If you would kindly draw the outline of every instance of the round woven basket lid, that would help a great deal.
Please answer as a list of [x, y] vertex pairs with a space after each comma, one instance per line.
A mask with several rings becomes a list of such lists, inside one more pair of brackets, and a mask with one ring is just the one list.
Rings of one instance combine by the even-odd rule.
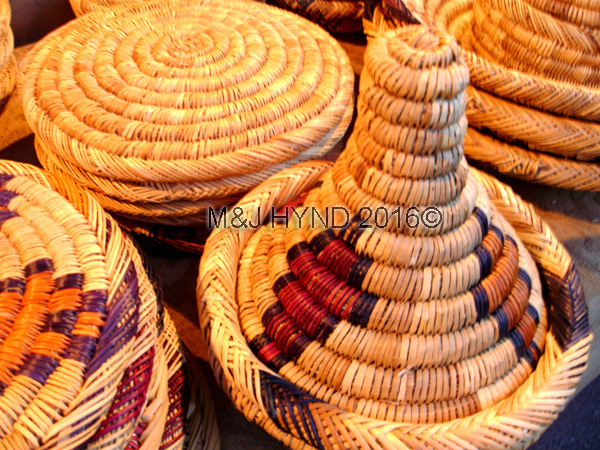
[[[0, 310], [0, 401], [4, 411], [0, 441], [6, 448], [181, 448], [184, 440], [188, 393], [179, 342], [173, 324], [156, 293], [154, 282], [149, 279], [137, 250], [116, 224], [89, 195], [81, 192], [74, 185], [31, 166], [0, 160]], [[214, 422], [215, 418], [205, 415], [205, 421]]]
[[347, 56], [337, 42], [319, 27], [290, 13], [255, 2], [240, 3], [227, 1], [168, 0], [125, 4], [87, 14], [57, 30], [40, 42], [26, 57], [19, 86], [26, 117], [39, 140], [38, 151], [45, 166], [91, 189], [105, 208], [141, 220], [193, 225], [204, 221], [208, 207], [228, 204], [232, 197], [246, 191], [282, 168], [327, 153], [343, 136], [352, 118], [354, 76]]
[[316, 23], [331, 32], [340, 33], [358, 33], [362, 32], [362, 25], [361, 21], [363, 16], [365, 2], [360, 0], [311, 0], [299, 2], [292, 0], [269, 0], [268, 2], [281, 8], [287, 9], [296, 13]]
[[[464, 113], [469, 72], [454, 37], [413, 24], [370, 40], [366, 49], [358, 102], [358, 118], [347, 148], [315, 188], [278, 210], [276, 200], [256, 203], [265, 192], [282, 202], [302, 189], [303, 169], [279, 193], [276, 177], [251, 193], [229, 213], [227, 227], [209, 238], [201, 266], [198, 295], [201, 320], [226, 385], [233, 388], [232, 398], [253, 396], [267, 419], [249, 414], [288, 445], [321, 448], [422, 448], [426, 441], [438, 448], [463, 448], [460, 433], [468, 434], [470, 448], [493, 448], [500, 443], [509, 448], [535, 440], [539, 433], [499, 426], [494, 432], [486, 429], [498, 414], [516, 412], [524, 389], [536, 372], [541, 356], [548, 352], [548, 316], [535, 263], [508, 220], [491, 203], [486, 190], [465, 162], [462, 142], [468, 125]], [[237, 357], [228, 352], [228, 345], [239, 346], [234, 333], [242, 334], [249, 354]], [[260, 393], [246, 389], [251, 378], [261, 387]], [[236, 375], [223, 368], [233, 356]], [[576, 337], [578, 341], [587, 336], [587, 322]], [[230, 323], [229, 299], [238, 322]], [[237, 271], [237, 280], [230, 286], [231, 270]], [[248, 411], [247, 404], [240, 400], [237, 407]], [[254, 231], [263, 216], [267, 223]], [[268, 203], [269, 211], [256, 210]]]

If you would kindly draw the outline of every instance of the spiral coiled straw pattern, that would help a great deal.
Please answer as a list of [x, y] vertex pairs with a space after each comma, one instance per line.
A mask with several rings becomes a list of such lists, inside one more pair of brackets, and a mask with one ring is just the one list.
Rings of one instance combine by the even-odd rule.
[[325, 154], [343, 135], [352, 117], [353, 75], [347, 56], [336, 42], [321, 29], [289, 13], [254, 2], [240, 4], [233, 2], [169, 0], [145, 2], [106, 9], [83, 16], [51, 34], [26, 57], [20, 89], [26, 116], [53, 166], [112, 201], [101, 201], [109, 210], [143, 218], [147, 215], [188, 224], [203, 222], [205, 215], [179, 206], [177, 202], [200, 200], [209, 197], [227, 204], [228, 197], [246, 190], [287, 165]]
[[[0, 448], [96, 448], [183, 448], [186, 414], [182, 398], [186, 396], [180, 347], [172, 322], [164, 309], [134, 245], [93, 199], [68, 182], [31, 166], [0, 160], [0, 292], [2, 315], [0, 323], [0, 402], [4, 412], [0, 437]], [[218, 442], [204, 442], [206, 448], [218, 448]], [[203, 419], [210, 422], [216, 419], [209, 414]]]
[[[496, 185], [472, 171], [464, 161], [465, 109], [468, 70], [454, 38], [418, 24], [372, 36], [367, 46], [359, 93], [357, 122], [346, 149], [332, 167], [311, 162], [282, 171], [244, 197], [207, 241], [199, 276], [198, 295], [201, 324], [210, 343], [215, 371], [242, 412], [294, 448], [423, 448], [426, 443], [442, 449], [516, 447], [535, 440], [539, 432], [515, 423], [495, 429], [497, 423], [507, 423], [528, 409], [532, 383], [543, 393], [547, 366], [537, 364], [556, 356], [539, 274], [531, 255], [507, 218], [519, 228], [514, 213], [501, 202], [509, 193], [496, 194]], [[562, 301], [572, 332], [563, 333], [562, 317], [554, 317], [555, 334], [566, 350], [569, 338], [578, 342], [578, 358], [585, 354], [589, 340], [583, 300]], [[531, 419], [540, 429], [548, 425], [547, 407], [539, 411], [545, 420]], [[509, 218], [500, 214], [495, 205], [504, 206]], [[525, 232], [522, 236], [535, 248], [533, 241]], [[580, 370], [569, 383], [576, 383]]]

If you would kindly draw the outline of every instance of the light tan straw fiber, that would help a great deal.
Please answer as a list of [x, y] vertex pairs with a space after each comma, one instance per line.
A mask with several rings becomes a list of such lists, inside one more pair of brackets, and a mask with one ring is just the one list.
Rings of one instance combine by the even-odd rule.
[[51, 34], [35, 47], [24, 62], [20, 91], [26, 116], [36, 135], [45, 163], [90, 189], [106, 209], [143, 220], [169, 224], [201, 224], [209, 206], [225, 206], [231, 197], [243, 193], [284, 167], [323, 155], [341, 139], [352, 118], [353, 74], [347, 56], [336, 42], [320, 28], [289, 13], [253, 1], [240, 8], [237, 2], [169, 0], [120, 5], [87, 14]]
[[[4, 307], [0, 337], [0, 374], [3, 383], [0, 398], [5, 413], [0, 439], [1, 448], [90, 448], [183, 448], [185, 441], [185, 388], [181, 351], [173, 325], [133, 243], [91, 197], [68, 181], [31, 166], [0, 160], [0, 248], [0, 292]], [[190, 432], [195, 436], [189, 445], [196, 445], [200, 421], [196, 419]], [[213, 439], [202, 448], [218, 448]], [[202, 419], [210, 422], [215, 420], [213, 412]]]
[[597, 127], [600, 116], [600, 62], [597, 46], [599, 31], [590, 18], [600, 11], [600, 5], [593, 3], [566, 5], [562, 2], [547, 2], [540, 0], [429, 0], [408, 5], [421, 20], [454, 35], [462, 45], [462, 54], [469, 67], [472, 85], [468, 89], [469, 100], [467, 111], [470, 126], [479, 130], [466, 150], [469, 157], [500, 170], [505, 174], [549, 185], [578, 190], [597, 190], [600, 185], [597, 175], [598, 145]]

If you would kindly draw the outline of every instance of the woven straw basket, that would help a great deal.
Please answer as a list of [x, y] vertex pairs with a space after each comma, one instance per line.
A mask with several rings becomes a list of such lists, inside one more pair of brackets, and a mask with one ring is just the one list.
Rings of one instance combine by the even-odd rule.
[[[2, 315], [0, 335], [0, 400], [4, 411], [0, 448], [120, 448], [183, 449], [189, 393], [179, 343], [174, 326], [146, 272], [137, 250], [116, 224], [89, 195], [81, 192], [72, 184], [31, 166], [0, 160], [0, 291]], [[214, 449], [219, 447], [215, 416], [207, 386], [202, 383], [195, 388], [200, 390], [188, 431], [192, 435], [189, 444]]]
[[[2, 132], [0, 135], [0, 152], [16, 142], [33, 133], [24, 116], [22, 106], [16, 90], [14, 90], [7, 100], [0, 114], [0, 128]], [[25, 55], [33, 46], [33, 44], [15, 48], [13, 55], [16, 62], [14, 73], [16, 82], [16, 77], [18, 70], [18, 65]]]
[[281, 8], [290, 10], [316, 23], [331, 32], [340, 33], [355, 33], [362, 32], [362, 18], [364, 10], [364, 1], [356, 0], [312, 0], [299, 2], [292, 0], [269, 0], [270, 3]]
[[2, 107], [15, 86], [16, 82], [16, 61], [12, 55], [14, 43], [13, 35], [10, 26], [11, 14], [9, 0], [0, 0], [0, 109]]
[[[470, 126], [465, 142], [467, 156], [507, 175], [554, 186], [577, 190], [600, 191], [600, 170], [596, 162], [600, 156], [600, 98], [597, 49], [593, 41], [599, 32], [591, 17], [598, 17], [590, 3], [587, 7], [537, 0], [408, 0], [402, 4], [405, 15], [396, 15], [395, 23], [425, 23], [452, 33], [463, 44], [462, 54], [469, 67], [472, 85], [468, 89], [469, 100], [467, 114]], [[376, 24], [386, 26], [382, 17], [375, 17]]]
[[590, 340], [586, 306], [574, 263], [543, 222], [507, 187], [486, 175], [471, 170], [465, 162], [462, 141], [468, 126], [464, 115], [469, 72], [455, 39], [444, 33], [413, 24], [369, 39], [361, 78], [357, 121], [345, 151], [335, 163], [309, 162], [281, 171], [245, 196], [228, 214], [225, 224], [209, 236], [201, 263], [197, 291], [200, 320], [217, 377], [241, 412], [292, 448], [451, 449], [524, 448], [537, 439], [567, 403], [585, 367]]
[[181, 226], [205, 225], [209, 209], [234, 203], [243, 193], [284, 167], [325, 154], [342, 138], [352, 118], [354, 75], [343, 49], [322, 29], [295, 15], [260, 3], [207, 0], [167, 0], [134, 3], [88, 13], [47, 36], [25, 57], [19, 87], [26, 117], [36, 135], [38, 157], [45, 167], [84, 186], [106, 209], [132, 220]]

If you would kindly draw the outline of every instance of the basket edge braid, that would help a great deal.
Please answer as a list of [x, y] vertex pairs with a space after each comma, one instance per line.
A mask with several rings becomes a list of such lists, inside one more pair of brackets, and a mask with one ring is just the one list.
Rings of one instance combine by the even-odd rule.
[[529, 150], [504, 142], [469, 127], [464, 142], [464, 147], [467, 157], [483, 165], [491, 167], [502, 174], [532, 182], [567, 189], [582, 191], [600, 192], [600, 166], [593, 162], [576, 161], [561, 157]]
[[[494, 406], [466, 418], [440, 424], [415, 425], [372, 420], [342, 411], [307, 395], [266, 368], [249, 349], [239, 328], [235, 298], [237, 259], [253, 230], [233, 230], [229, 228], [217, 230], [208, 239], [198, 278], [197, 295], [200, 322], [209, 350], [211, 363], [221, 385], [248, 419], [257, 422], [271, 434], [293, 448], [328, 448], [332, 442], [338, 442], [349, 449], [364, 446], [381, 449], [402, 448], [419, 448], [428, 443], [438, 448], [479, 448], [474, 442], [486, 448], [503, 448], [508, 442], [519, 449], [536, 440], [562, 409], [573, 393], [586, 364], [591, 336], [589, 332], [580, 282], [569, 255], [535, 213], [498, 181], [490, 178], [484, 181], [490, 195], [507, 195], [497, 206], [506, 210], [509, 219], [538, 263], [541, 255], [548, 260], [542, 266], [545, 279], [551, 278], [558, 287], [549, 298], [553, 302], [559, 295], [569, 294], [568, 306], [559, 320], [570, 318], [569, 326], [573, 333], [558, 330], [556, 338], [552, 332], [546, 335], [547, 349], [532, 376], [510, 397]], [[257, 219], [257, 206], [263, 207], [262, 214], [272, 206], [281, 207], [295, 194], [299, 194], [320, 177], [326, 168], [321, 162], [312, 161], [283, 171], [248, 194], [238, 205], [245, 209], [244, 219]], [[541, 401], [546, 404], [543, 415], [535, 412]], [[558, 302], [554, 309], [563, 309], [563, 302]], [[552, 252], [543, 251], [550, 244]], [[571, 311], [577, 311], [576, 318], [571, 316]], [[515, 220], [524, 222], [515, 226]]]

